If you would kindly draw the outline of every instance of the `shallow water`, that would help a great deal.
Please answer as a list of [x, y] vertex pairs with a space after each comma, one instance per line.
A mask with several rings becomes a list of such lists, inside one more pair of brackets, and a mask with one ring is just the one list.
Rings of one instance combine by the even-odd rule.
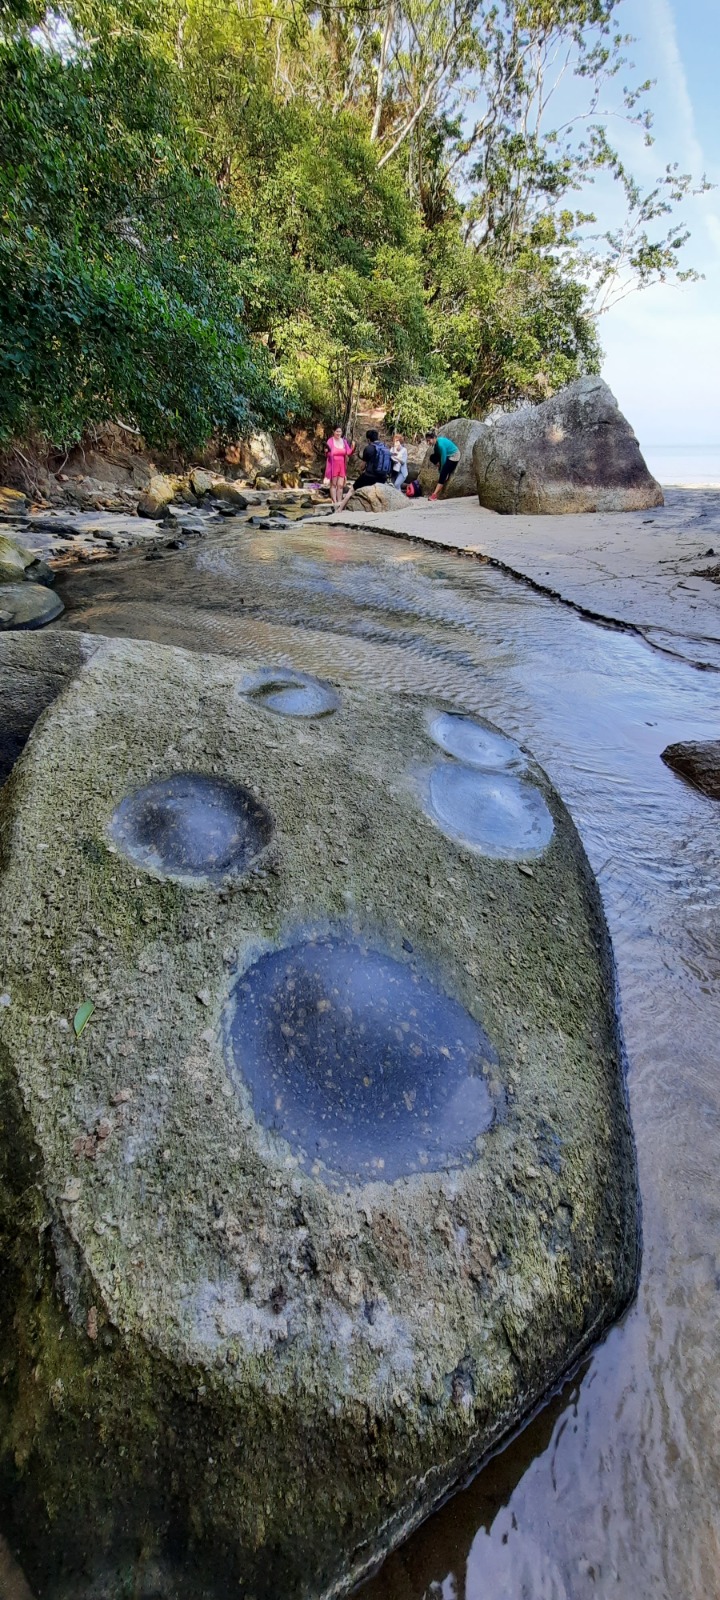
[[282, 1134], [304, 1166], [330, 1184], [348, 1179], [362, 1183], [461, 1164], [477, 1157], [476, 1139], [490, 1128], [495, 1110], [482, 1070], [499, 1059], [482, 1028], [457, 1001], [442, 993], [420, 968], [408, 940], [403, 961], [343, 936], [313, 936], [281, 950], [266, 952], [236, 981], [229, 1035], [231, 1075], [250, 1088], [255, 1118], [264, 1126]]
[[143, 637], [205, 651], [240, 653], [335, 680], [411, 690], [445, 698], [492, 720], [535, 754], [569, 805], [599, 878], [617, 958], [644, 1212], [644, 1259], [638, 1300], [573, 1381], [504, 1452], [397, 1552], [363, 1591], [363, 1600], [707, 1600], [720, 1593], [720, 1181], [720, 897], [718, 805], [688, 788], [660, 762], [660, 752], [672, 739], [718, 737], [718, 679], [653, 651], [631, 635], [605, 630], [474, 560], [438, 553], [378, 535], [306, 527], [268, 534], [226, 525], [218, 535], [150, 564], [134, 554], [96, 571], [81, 569], [58, 584], [68, 610], [57, 626]]

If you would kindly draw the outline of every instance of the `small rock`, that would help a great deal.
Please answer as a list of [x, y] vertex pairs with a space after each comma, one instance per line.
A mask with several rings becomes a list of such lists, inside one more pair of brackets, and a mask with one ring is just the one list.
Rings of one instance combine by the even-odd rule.
[[60, 1199], [65, 1202], [73, 1204], [79, 1201], [82, 1189], [82, 1185], [80, 1180], [76, 1178], [69, 1178], [66, 1182], [64, 1189], [61, 1194]]
[[534, 872], [531, 867], [524, 863], [518, 863], [518, 871], [524, 875], [531, 878], [534, 878]]
[[11, 1004], [11, 997], [9, 993], [0, 994], [0, 1008], [8, 1008]]
[[205, 1008], [211, 1004], [211, 996], [210, 991], [206, 988], [196, 991], [196, 998]]

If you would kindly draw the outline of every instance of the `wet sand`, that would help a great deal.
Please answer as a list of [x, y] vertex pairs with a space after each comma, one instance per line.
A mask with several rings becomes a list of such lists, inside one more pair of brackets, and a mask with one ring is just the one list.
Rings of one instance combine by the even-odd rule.
[[[330, 523], [409, 537], [443, 549], [454, 550], [484, 558], [593, 619], [630, 628], [655, 647], [704, 667], [720, 670], [720, 490], [666, 490], [666, 505], [644, 513], [554, 516], [502, 516], [479, 507], [473, 498], [436, 502], [422, 501], [392, 515], [347, 512]], [[718, 569], [715, 579], [697, 575], [698, 570]]]

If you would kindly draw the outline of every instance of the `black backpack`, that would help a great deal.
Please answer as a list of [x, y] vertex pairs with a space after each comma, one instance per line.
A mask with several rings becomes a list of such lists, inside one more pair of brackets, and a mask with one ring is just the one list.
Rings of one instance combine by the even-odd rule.
[[389, 449], [387, 445], [380, 441], [375, 441], [374, 445], [375, 453], [375, 470], [379, 473], [391, 474], [393, 470], [393, 465]]

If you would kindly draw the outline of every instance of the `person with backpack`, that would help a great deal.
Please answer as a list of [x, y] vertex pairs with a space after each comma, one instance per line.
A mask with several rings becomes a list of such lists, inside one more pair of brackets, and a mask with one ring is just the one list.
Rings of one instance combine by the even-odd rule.
[[358, 489], [380, 483], [386, 483], [392, 471], [392, 462], [389, 449], [380, 439], [377, 429], [369, 429], [366, 434], [367, 443], [362, 453], [363, 466], [360, 474], [354, 483], [350, 484], [343, 500], [340, 500], [338, 509], [344, 509], [353, 493]]

